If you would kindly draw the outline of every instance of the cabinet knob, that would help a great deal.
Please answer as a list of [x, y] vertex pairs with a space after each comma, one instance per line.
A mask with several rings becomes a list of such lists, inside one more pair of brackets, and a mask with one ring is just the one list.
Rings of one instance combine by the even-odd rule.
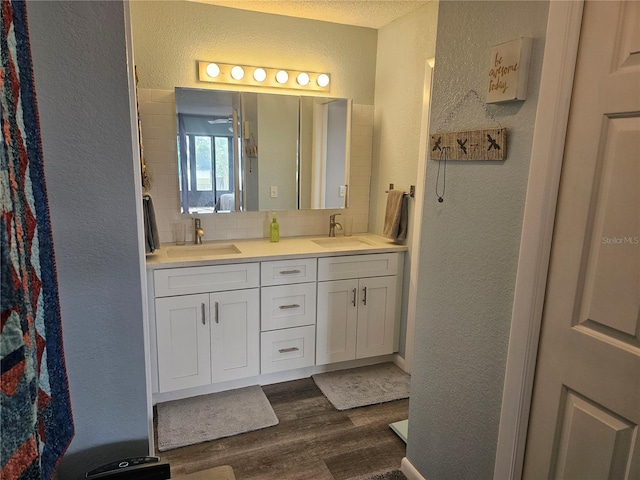
[[219, 306], [217, 301], [215, 302], [214, 303], [214, 315], [215, 323], [218, 324], [219, 322]]
[[355, 308], [356, 306], [357, 289], [355, 287], [353, 290], [353, 299], [352, 303]]
[[201, 303], [202, 323], [204, 325], [206, 325], [206, 308], [205, 303]]
[[363, 290], [363, 304], [366, 305], [367, 303], [367, 287], [364, 287]]

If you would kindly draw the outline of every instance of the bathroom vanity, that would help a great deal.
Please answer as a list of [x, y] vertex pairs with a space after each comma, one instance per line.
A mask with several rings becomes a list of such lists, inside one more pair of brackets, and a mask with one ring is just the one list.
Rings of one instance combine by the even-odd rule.
[[314, 373], [389, 360], [389, 355], [398, 351], [404, 255], [407, 248], [375, 235], [363, 234], [353, 237], [307, 237], [285, 238], [275, 244], [264, 239], [235, 241], [231, 243], [207, 242], [201, 245], [176, 246], [169, 244], [147, 257], [148, 286], [149, 290], [151, 372], [154, 403], [254, 384], [264, 384], [306, 377]]

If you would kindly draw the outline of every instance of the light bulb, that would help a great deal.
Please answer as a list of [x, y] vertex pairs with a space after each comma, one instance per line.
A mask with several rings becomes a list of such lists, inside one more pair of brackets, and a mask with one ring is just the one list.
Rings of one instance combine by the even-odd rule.
[[328, 86], [330, 82], [330, 78], [329, 75], [325, 74], [320, 74], [317, 79], [317, 83], [320, 87], [324, 87]]
[[231, 76], [236, 80], [241, 80], [244, 76], [244, 69], [240, 66], [234, 66], [231, 71]]
[[262, 68], [256, 68], [254, 71], [253, 75], [254, 79], [258, 82], [261, 82], [265, 80], [267, 75], [265, 70]]
[[297, 83], [302, 86], [305, 86], [309, 84], [310, 78], [308, 74], [304, 72], [302, 72], [298, 74], [297, 79]]
[[215, 63], [210, 63], [206, 68], [206, 72], [208, 76], [212, 78], [216, 78], [220, 74], [220, 70], [219, 66]]
[[276, 77], [276, 81], [281, 84], [283, 84], [287, 82], [289, 77], [288, 73], [286, 71], [282, 70], [281, 70], [277, 72]]

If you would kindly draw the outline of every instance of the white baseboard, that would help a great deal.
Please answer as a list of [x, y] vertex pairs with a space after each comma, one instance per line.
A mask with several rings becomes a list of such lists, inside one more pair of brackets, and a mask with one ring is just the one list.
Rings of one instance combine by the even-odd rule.
[[404, 358], [397, 353], [396, 353], [394, 354], [393, 355], [393, 363], [395, 364], [404, 371], [408, 373], [409, 373], [407, 369], [407, 364]]
[[407, 478], [409, 480], [426, 480], [411, 463], [405, 456], [402, 460], [400, 470]]

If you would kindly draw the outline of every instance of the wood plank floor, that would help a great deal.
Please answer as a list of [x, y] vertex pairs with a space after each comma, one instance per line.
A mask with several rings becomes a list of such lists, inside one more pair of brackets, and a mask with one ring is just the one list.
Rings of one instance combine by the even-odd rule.
[[409, 400], [402, 400], [340, 412], [335, 409], [317, 387], [311, 377], [262, 387], [280, 422], [277, 426], [243, 434], [159, 453], [162, 459], [170, 462], [173, 476], [190, 473], [221, 465], [232, 465], [237, 480], [258, 479], [298, 480], [302, 479], [323, 480], [348, 480], [398, 468], [405, 453], [405, 443], [388, 427], [390, 423], [408, 418]]

